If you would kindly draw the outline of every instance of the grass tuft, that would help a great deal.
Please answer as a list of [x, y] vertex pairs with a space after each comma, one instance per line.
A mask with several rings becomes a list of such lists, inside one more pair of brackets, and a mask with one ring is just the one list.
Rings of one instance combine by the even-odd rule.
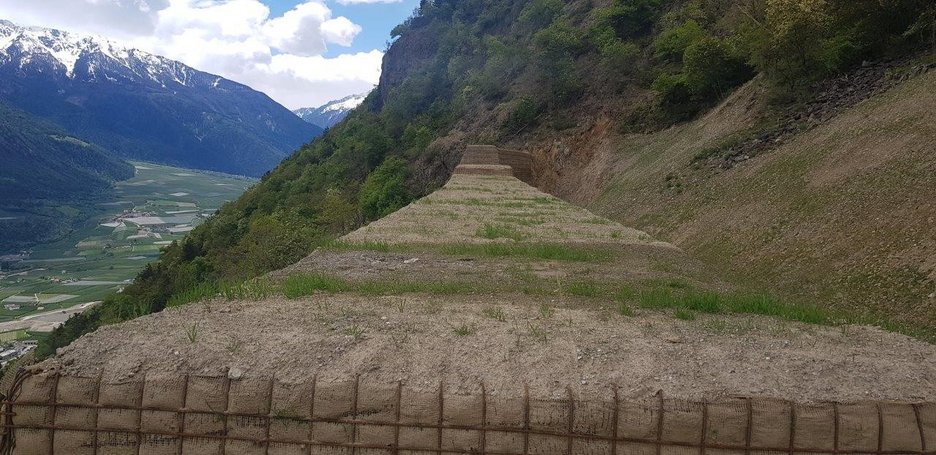
[[566, 286], [565, 291], [567, 293], [574, 296], [585, 297], [597, 297], [603, 292], [596, 283], [589, 281], [578, 281], [570, 284]]
[[683, 308], [679, 308], [674, 312], [674, 317], [681, 320], [690, 321], [695, 320], [695, 313], [687, 309]]
[[289, 299], [293, 299], [314, 294], [320, 291], [331, 293], [336, 293], [346, 291], [347, 289], [346, 283], [338, 278], [318, 273], [312, 273], [308, 274], [298, 274], [288, 277], [282, 285], [283, 294]]
[[452, 327], [453, 334], [460, 337], [469, 336], [473, 334], [477, 331], [477, 327], [473, 325], [469, 324], [460, 324], [460, 325]]
[[489, 307], [482, 309], [482, 314], [487, 317], [495, 320], [501, 322], [506, 322], [506, 314], [501, 308], [497, 307]]
[[480, 237], [492, 240], [500, 238], [506, 238], [518, 242], [527, 237], [515, 228], [509, 225], [503, 224], [498, 225], [486, 224], [482, 227], [478, 228], [476, 235]]

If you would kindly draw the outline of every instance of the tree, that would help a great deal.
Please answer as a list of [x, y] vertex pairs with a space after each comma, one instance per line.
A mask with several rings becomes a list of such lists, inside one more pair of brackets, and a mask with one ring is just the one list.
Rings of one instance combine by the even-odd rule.
[[752, 75], [751, 71], [740, 56], [734, 55], [723, 41], [713, 38], [705, 38], [687, 47], [683, 57], [684, 65], [683, 70], [687, 87], [696, 98], [704, 100], [722, 98], [728, 90], [748, 80]]
[[779, 82], [794, 87], [810, 81], [823, 72], [823, 40], [827, 37], [830, 20], [828, 3], [824, 0], [767, 0], [766, 19], [770, 38], [758, 57], [761, 68], [767, 75]]
[[388, 158], [368, 176], [361, 188], [359, 198], [359, 205], [362, 213], [367, 220], [374, 220], [390, 214], [407, 204], [412, 198], [405, 186], [405, 182], [409, 173], [406, 161], [398, 157], [393, 156]]

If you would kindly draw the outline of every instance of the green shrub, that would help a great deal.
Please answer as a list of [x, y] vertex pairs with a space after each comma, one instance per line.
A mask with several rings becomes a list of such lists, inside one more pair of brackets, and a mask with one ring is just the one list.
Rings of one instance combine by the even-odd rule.
[[671, 74], [664, 73], [659, 75], [653, 82], [651, 88], [660, 96], [661, 104], [666, 105], [677, 105], [685, 103], [689, 101], [691, 97], [691, 93], [687, 79], [685, 74], [681, 73]]
[[541, 105], [530, 97], [525, 96], [520, 98], [514, 110], [510, 115], [505, 123], [504, 127], [510, 132], [519, 132], [535, 124], [541, 112]]
[[695, 98], [704, 100], [722, 98], [727, 94], [728, 90], [746, 81], [752, 77], [753, 73], [741, 57], [734, 55], [723, 41], [712, 38], [705, 38], [687, 47], [683, 56], [686, 87]]
[[409, 173], [406, 161], [397, 157], [390, 157], [371, 173], [365, 181], [360, 190], [359, 203], [361, 211], [366, 219], [371, 220], [380, 218], [401, 208], [413, 199], [405, 186], [405, 182]]
[[654, 48], [658, 57], [673, 60], [682, 60], [683, 54], [688, 47], [702, 40], [706, 35], [705, 31], [696, 20], [689, 19], [680, 26], [666, 29], [661, 32], [656, 38], [653, 43]]

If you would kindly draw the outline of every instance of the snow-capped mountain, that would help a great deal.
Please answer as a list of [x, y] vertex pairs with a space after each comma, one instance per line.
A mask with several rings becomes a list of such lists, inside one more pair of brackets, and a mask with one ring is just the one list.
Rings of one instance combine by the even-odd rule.
[[353, 95], [337, 100], [331, 101], [317, 108], [303, 108], [293, 111], [297, 115], [305, 121], [325, 129], [330, 128], [345, 118], [351, 111], [362, 103], [368, 94], [363, 94]]
[[21, 27], [7, 21], [0, 21], [0, 99], [34, 115], [55, 122], [72, 134], [89, 140], [126, 157], [197, 168], [258, 176], [275, 166], [281, 159], [322, 131], [298, 119], [288, 110], [265, 95], [241, 84], [194, 69], [179, 62], [120, 45], [103, 38], [38, 27]]

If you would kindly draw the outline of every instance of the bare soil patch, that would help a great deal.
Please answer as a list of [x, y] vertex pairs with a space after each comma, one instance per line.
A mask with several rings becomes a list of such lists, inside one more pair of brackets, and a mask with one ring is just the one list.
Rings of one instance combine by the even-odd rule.
[[[216, 375], [273, 376], [284, 382], [348, 380], [358, 374], [368, 382], [390, 384], [401, 380], [411, 387], [433, 390], [442, 379], [453, 392], [475, 392], [482, 380], [491, 394], [520, 394], [524, 383], [539, 393], [563, 398], [567, 385], [580, 394], [601, 394], [618, 385], [624, 397], [645, 397], [660, 391], [669, 396], [697, 399], [736, 395], [781, 397], [799, 401], [883, 399], [936, 400], [936, 347], [903, 336], [868, 327], [829, 328], [779, 321], [762, 317], [704, 316], [694, 321], [680, 321], [665, 313], [651, 311], [628, 318], [611, 311], [567, 308], [561, 301], [519, 295], [433, 296], [420, 295], [369, 297], [343, 294], [313, 296], [298, 300], [272, 299], [254, 302], [192, 304], [100, 330], [82, 338], [40, 367], [85, 376], [103, 375], [106, 380], [124, 380], [164, 372]], [[198, 331], [193, 342], [188, 334], [194, 326]], [[547, 312], [542, 305], [555, 305]]]

